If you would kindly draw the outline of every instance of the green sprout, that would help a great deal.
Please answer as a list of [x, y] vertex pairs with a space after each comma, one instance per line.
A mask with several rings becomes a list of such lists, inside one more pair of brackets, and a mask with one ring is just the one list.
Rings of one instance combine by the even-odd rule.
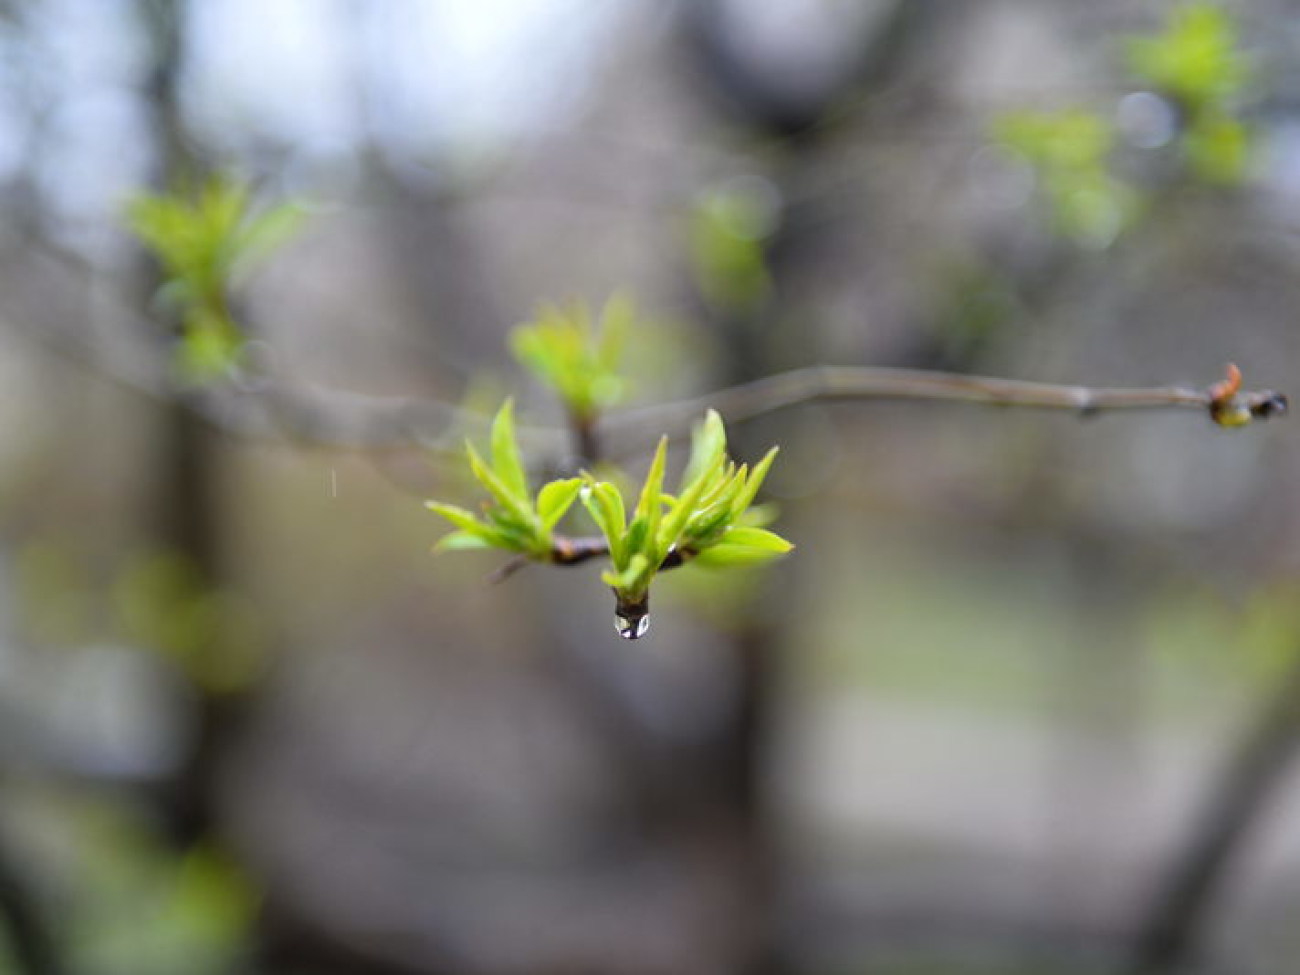
[[727, 461], [725, 429], [721, 417], [711, 409], [694, 436], [691, 458], [676, 496], [663, 492], [667, 438], [661, 438], [630, 521], [626, 519], [623, 499], [614, 485], [588, 477], [582, 500], [608, 543], [612, 567], [601, 579], [614, 590], [616, 601], [616, 628], [624, 638], [638, 638], [648, 629], [649, 587], [657, 571], [692, 561], [715, 566], [762, 563], [789, 551], [794, 547], [779, 535], [743, 521], [779, 449], [774, 446], [753, 469]]
[[566, 308], [548, 304], [540, 306], [535, 320], [517, 327], [511, 335], [512, 349], [517, 359], [559, 395], [574, 423], [592, 425], [601, 411], [620, 402], [626, 393], [626, 383], [618, 369], [626, 337], [634, 317], [634, 309], [628, 300], [616, 296], [607, 302], [595, 323], [586, 304], [576, 302]]
[[128, 203], [126, 215], [130, 229], [156, 257], [166, 277], [159, 296], [176, 307], [181, 323], [181, 340], [177, 349], [176, 368], [182, 380], [199, 385], [229, 374], [243, 349], [245, 338], [229, 307], [229, 289], [255, 264], [288, 239], [301, 226], [301, 209], [286, 203], [259, 211], [253, 204], [249, 186], [228, 177], [215, 176], [191, 195], [180, 191], [137, 195]]
[[[533, 497], [529, 490], [514, 429], [512, 402], [507, 399], [492, 424], [490, 464], [469, 443], [466, 447], [471, 470], [490, 496], [480, 516], [457, 506], [429, 500], [427, 506], [457, 527], [437, 544], [437, 550], [498, 549], [514, 553], [517, 559], [569, 566], [606, 554], [612, 566], [601, 577], [616, 595], [616, 628], [623, 637], [636, 640], [648, 630], [649, 590], [656, 573], [692, 562], [712, 566], [754, 565], [791, 551], [791, 543], [762, 527], [767, 512], [752, 505], [778, 451], [774, 446], [753, 468], [727, 460], [725, 427], [720, 416], [711, 410], [694, 434], [691, 457], [675, 495], [664, 492], [667, 438], [661, 438], [632, 513], [617, 485], [591, 476], [550, 481]], [[579, 497], [601, 534], [600, 538], [570, 538], [553, 534], [559, 521]]]
[[552, 530], [578, 497], [582, 484], [581, 478], [552, 481], [541, 488], [535, 499], [531, 496], [515, 432], [512, 400], [507, 399], [496, 415], [491, 428], [490, 463], [485, 460], [467, 439], [466, 450], [472, 473], [493, 499], [484, 504], [481, 517], [461, 507], [434, 501], [426, 502], [427, 507], [452, 522], [458, 530], [444, 537], [437, 545], [438, 550], [457, 550], [497, 548], [545, 561], [550, 559], [555, 548]]
[[1186, 110], [1199, 111], [1208, 108], [1221, 108], [1242, 92], [1250, 77], [1249, 63], [1239, 49], [1236, 27], [1230, 14], [1220, 6], [1208, 3], [1193, 3], [1173, 10], [1165, 31], [1156, 36], [1128, 38], [1126, 48], [1128, 65], [1133, 74], [1180, 103]]

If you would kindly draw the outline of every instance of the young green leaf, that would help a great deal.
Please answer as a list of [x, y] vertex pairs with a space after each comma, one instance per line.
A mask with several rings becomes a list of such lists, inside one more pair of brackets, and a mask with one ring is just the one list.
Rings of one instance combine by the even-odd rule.
[[516, 439], [513, 416], [513, 401], [507, 398], [495, 416], [491, 430], [491, 444], [492, 466], [496, 474], [513, 495], [522, 500], [528, 497], [527, 479]]
[[613, 562], [617, 565], [623, 564], [623, 540], [625, 529], [625, 517], [623, 501], [616, 487], [606, 482], [598, 482], [593, 480], [586, 484], [580, 495], [583, 504], [606, 539]]
[[514, 493], [483, 460], [471, 443], [466, 441], [466, 449], [472, 472], [476, 478], [506, 510], [510, 511], [522, 524], [534, 524], [536, 520], [526, 495], [521, 496]]
[[681, 480], [682, 492], [694, 481], [709, 478], [720, 469], [725, 459], [726, 447], [726, 436], [725, 427], [719, 414], [711, 409], [707, 411], [704, 422], [693, 431], [691, 456]]
[[488, 549], [494, 547], [492, 543], [480, 535], [463, 530], [459, 530], [446, 535], [435, 544], [435, 551], [456, 551], [482, 549]]
[[662, 561], [662, 554], [656, 551], [648, 551], [647, 541], [650, 536], [649, 521], [644, 515], [639, 515], [629, 524], [623, 539], [622, 549], [623, 559], [627, 560], [637, 553], [643, 554], [656, 565]]
[[673, 508], [664, 519], [658, 535], [658, 539], [661, 550], [665, 552], [677, 543], [690, 517], [696, 512], [698, 500], [708, 483], [707, 478], [696, 478], [681, 494]]
[[537, 511], [544, 529], [549, 532], [560, 520], [578, 497], [584, 484], [580, 477], [571, 479], [552, 481], [541, 488], [537, 500]]
[[720, 543], [704, 549], [694, 558], [693, 563], [706, 568], [717, 568], [759, 565], [778, 557], [781, 553], [749, 546]]
[[743, 486], [737, 491], [733, 501], [733, 514], [738, 517], [751, 506], [779, 450], [779, 446], [773, 446], [743, 482]]
[[733, 527], [723, 537], [722, 544], [744, 547], [783, 555], [793, 549], [793, 544], [780, 536], [766, 529], [750, 527]]
[[482, 530], [487, 530], [487, 526], [483, 524], [469, 511], [454, 505], [433, 501], [425, 501], [425, 507], [441, 515], [459, 528], [472, 533]]
[[653, 536], [657, 530], [662, 511], [662, 495], [668, 438], [664, 436], [660, 440], [642, 489], [635, 511], [636, 516], [646, 520], [648, 533]]

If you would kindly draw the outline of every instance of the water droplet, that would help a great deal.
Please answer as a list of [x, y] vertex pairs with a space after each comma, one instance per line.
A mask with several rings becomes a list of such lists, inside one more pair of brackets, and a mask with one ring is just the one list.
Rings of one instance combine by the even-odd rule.
[[638, 639], [645, 635], [649, 628], [650, 620], [648, 615], [628, 616], [616, 613], [614, 621], [615, 629], [622, 638], [629, 640]]

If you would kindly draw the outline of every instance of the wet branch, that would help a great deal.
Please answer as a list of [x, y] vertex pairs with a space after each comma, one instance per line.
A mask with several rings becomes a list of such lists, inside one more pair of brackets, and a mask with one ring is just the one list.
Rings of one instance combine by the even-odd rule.
[[[591, 452], [625, 456], [650, 445], [661, 433], [684, 434], [708, 407], [717, 410], [731, 422], [740, 422], [806, 403], [887, 400], [933, 401], [1072, 412], [1083, 417], [1120, 410], [1200, 410], [1221, 426], [1239, 426], [1286, 413], [1287, 397], [1272, 390], [1242, 390], [1240, 372], [1230, 365], [1227, 378], [1201, 389], [1183, 387], [1113, 388], [1064, 385], [880, 367], [843, 367], [819, 366], [777, 374], [697, 398], [611, 415], [578, 431], [526, 426], [518, 431], [527, 450], [557, 452], [570, 436], [584, 455]], [[227, 431], [245, 437], [285, 439], [303, 446], [372, 450], [408, 448], [456, 449], [466, 433], [486, 426], [486, 417], [443, 402], [348, 393], [308, 387], [271, 386], [261, 391], [206, 394], [194, 402], [205, 417]]]
[[[537, 563], [565, 567], [579, 565], [600, 557], [608, 556], [609, 548], [606, 538], [595, 536], [574, 537], [553, 535], [551, 552], [541, 557], [524, 554], [516, 555], [489, 574], [485, 579], [492, 584], [501, 583], [532, 563]], [[694, 552], [674, 549], [666, 555], [659, 567], [659, 571], [666, 571], [682, 566], [694, 556]]]
[[1241, 373], [1229, 364], [1226, 378], [1203, 389], [1176, 386], [1117, 388], [1064, 385], [926, 371], [873, 367], [814, 366], [776, 374], [687, 401], [652, 407], [611, 418], [605, 425], [606, 436], [631, 435], [643, 428], [669, 431], [690, 422], [710, 406], [734, 422], [739, 422], [790, 407], [816, 402], [884, 400], [940, 401], [994, 406], [1069, 411], [1085, 417], [1108, 411], [1192, 409], [1203, 411], [1219, 425], [1236, 426], [1285, 413], [1287, 397], [1272, 390], [1251, 391], [1241, 390]]

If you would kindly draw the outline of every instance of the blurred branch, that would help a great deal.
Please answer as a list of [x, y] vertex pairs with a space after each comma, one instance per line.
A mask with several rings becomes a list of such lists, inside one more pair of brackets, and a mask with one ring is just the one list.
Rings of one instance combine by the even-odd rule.
[[[117, 322], [110, 337], [49, 320], [37, 301], [3, 314], [4, 323], [20, 335], [88, 371], [133, 392], [164, 403], [180, 401], [218, 430], [245, 439], [288, 441], [307, 447], [372, 450], [458, 447], [465, 432], [485, 427], [488, 417], [450, 403], [426, 399], [377, 396], [288, 382], [277, 377], [256, 377], [213, 389], [190, 388], [175, 381], [163, 344], [148, 341], [149, 334], [166, 334], [108, 289]], [[882, 400], [934, 401], [1073, 412], [1082, 416], [1115, 411], [1188, 409], [1204, 411], [1222, 425], [1236, 425], [1281, 414], [1288, 408], [1285, 396], [1271, 390], [1242, 391], [1235, 367], [1230, 367], [1229, 378], [1202, 389], [1183, 387], [1111, 388], [1053, 384], [959, 374], [867, 366], [813, 366], [775, 374], [698, 397], [605, 416], [592, 431], [611, 453], [627, 455], [652, 444], [661, 433], [685, 433], [707, 408], [715, 408], [733, 424], [806, 403]], [[76, 256], [40, 248], [63, 273], [78, 276], [83, 287], [104, 289], [103, 272]], [[526, 426], [519, 431], [525, 447], [532, 453], [559, 453], [571, 430]]]

